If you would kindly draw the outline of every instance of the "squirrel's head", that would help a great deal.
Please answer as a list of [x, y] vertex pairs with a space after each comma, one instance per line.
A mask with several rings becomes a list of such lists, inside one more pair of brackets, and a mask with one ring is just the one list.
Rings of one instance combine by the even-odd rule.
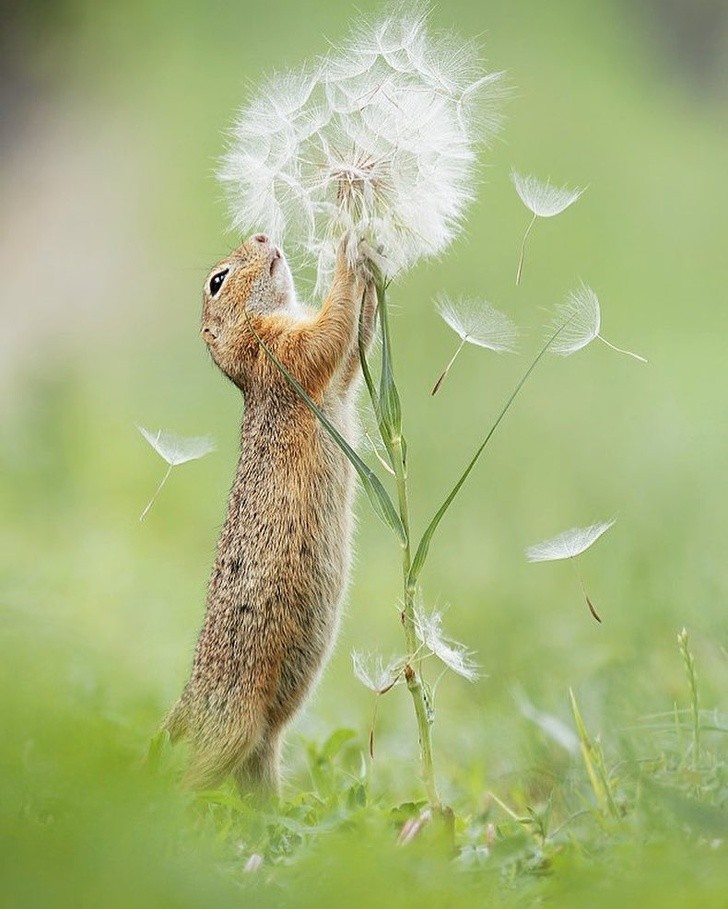
[[215, 266], [206, 279], [203, 299], [202, 336], [215, 357], [216, 348], [225, 347], [226, 337], [230, 340], [245, 326], [246, 314], [269, 314], [296, 308], [296, 299], [292, 275], [281, 250], [272, 243], [265, 233], [254, 235]]

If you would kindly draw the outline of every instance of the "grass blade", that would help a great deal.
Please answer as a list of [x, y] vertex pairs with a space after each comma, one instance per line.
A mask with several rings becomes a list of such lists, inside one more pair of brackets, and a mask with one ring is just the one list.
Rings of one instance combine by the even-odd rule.
[[392, 366], [390, 333], [386, 299], [386, 283], [378, 280], [377, 287], [379, 316], [382, 329], [382, 366], [380, 380], [379, 405], [383, 435], [386, 434], [385, 442], [401, 436], [401, 402], [394, 378]]
[[429, 549], [431, 541], [440, 522], [458, 493], [483, 452], [487, 446], [501, 421], [508, 411], [518, 395], [521, 389], [539, 362], [560, 332], [565, 328], [568, 322], [564, 322], [552, 335], [543, 346], [518, 383], [478, 449], [424, 532], [417, 549], [410, 571], [408, 581], [408, 586], [414, 586], [424, 565]]
[[367, 358], [364, 340], [362, 333], [363, 323], [365, 290], [361, 303], [359, 317], [358, 335], [357, 340], [361, 367], [366, 386], [369, 394], [378, 424], [381, 419], [378, 395], [376, 389]]
[[603, 756], [600, 747], [590, 737], [581, 715], [572, 689], [570, 688], [569, 693], [573, 715], [578, 734], [583, 761], [598, 805], [604, 815], [610, 815], [615, 818], [620, 818], [620, 813], [612, 794], [610, 785], [604, 764]]
[[684, 627], [677, 637], [678, 647], [682, 657], [690, 690], [691, 700], [691, 713], [693, 724], [692, 766], [696, 771], [700, 763], [700, 750], [701, 746], [700, 737], [701, 727], [700, 718], [699, 697], [694, 657], [689, 647], [688, 631]]

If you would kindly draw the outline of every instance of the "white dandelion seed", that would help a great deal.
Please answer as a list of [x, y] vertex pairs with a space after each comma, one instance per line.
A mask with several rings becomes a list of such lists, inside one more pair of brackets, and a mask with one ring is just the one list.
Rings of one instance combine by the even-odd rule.
[[380, 655], [366, 654], [360, 651], [353, 651], [351, 655], [352, 659], [354, 675], [363, 685], [379, 695], [385, 693], [390, 689], [400, 680], [404, 669], [405, 659], [401, 657], [396, 657], [386, 664]]
[[463, 300], [455, 302], [443, 296], [436, 304], [438, 312], [447, 325], [457, 334], [461, 341], [451, 359], [441, 374], [432, 390], [432, 396], [437, 392], [464, 346], [468, 343], [498, 352], [512, 352], [518, 336], [518, 329], [511, 319], [485, 301]]
[[414, 608], [414, 624], [416, 636], [423, 646], [437, 657], [449, 668], [456, 673], [472, 682], [479, 678], [479, 668], [472, 658], [471, 652], [463, 645], [445, 637], [442, 631], [442, 613], [437, 611], [427, 614], [421, 604]]
[[450, 35], [433, 35], [427, 31], [427, 11], [417, 7], [372, 23], [358, 22], [349, 38], [310, 68], [273, 77], [239, 116], [218, 176], [229, 192], [234, 227], [245, 231], [264, 230], [317, 263], [319, 291], [330, 277], [339, 240], [348, 230], [384, 251], [385, 277], [391, 277], [426, 257], [442, 253], [459, 230], [466, 206], [472, 200], [477, 145], [491, 140], [499, 126], [500, 73], [485, 73], [477, 45]]
[[524, 204], [535, 216], [546, 218], [558, 215], [576, 201], [585, 190], [581, 188], [556, 187], [548, 181], [541, 181], [532, 176], [523, 176], [512, 170], [511, 178], [518, 194]]
[[[597, 523], [581, 528], [572, 528], [559, 534], [552, 538], [533, 545], [526, 550], [526, 558], [531, 562], [553, 561], [558, 560], [573, 560], [592, 546], [615, 522], [615, 518], [609, 521]], [[601, 619], [588, 595], [581, 575], [573, 561], [586, 603], [591, 614], [596, 621], [601, 623]]]
[[524, 176], [512, 170], [511, 179], [522, 202], [531, 211], [533, 216], [526, 229], [521, 244], [516, 277], [516, 285], [520, 284], [525, 254], [525, 245], [529, 234], [537, 218], [548, 218], [558, 215], [575, 202], [585, 190], [579, 188], [571, 189], [565, 186], [561, 187], [555, 186], [548, 181], [543, 182], [532, 176]]
[[573, 559], [588, 549], [615, 523], [615, 519], [593, 524], [583, 528], [572, 528], [559, 534], [551, 539], [533, 545], [526, 550], [527, 559], [531, 562]]
[[549, 347], [552, 352], [562, 356], [568, 356], [585, 347], [597, 338], [613, 350], [627, 355], [643, 363], [648, 362], [645, 358], [631, 351], [617, 347], [601, 335], [601, 310], [597, 295], [589, 286], [582, 284], [580, 288], [570, 293], [566, 301], [555, 308], [555, 313], [547, 333], [552, 334], [563, 326]]
[[215, 450], [215, 444], [213, 439], [209, 437], [183, 437], [164, 430], [151, 431], [141, 426], [136, 427], [150, 445], [169, 466], [157, 489], [141, 514], [139, 520], [143, 521], [169, 477], [173, 467], [189, 461], [201, 458]]

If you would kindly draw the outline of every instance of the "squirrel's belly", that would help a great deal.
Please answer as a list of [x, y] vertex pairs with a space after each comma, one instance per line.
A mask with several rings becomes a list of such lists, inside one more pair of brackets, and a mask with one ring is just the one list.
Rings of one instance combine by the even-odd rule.
[[351, 560], [353, 480], [351, 468], [338, 451], [319, 444], [310, 451], [308, 459], [283, 472], [273, 464], [267, 474], [260, 473], [258, 457], [249, 472], [242, 461], [231, 496], [208, 593], [207, 614], [196, 653], [193, 677], [204, 688], [214, 688], [223, 700], [246, 698], [249, 691], [267, 689], [267, 722], [276, 727], [286, 721], [309, 693], [333, 645]]

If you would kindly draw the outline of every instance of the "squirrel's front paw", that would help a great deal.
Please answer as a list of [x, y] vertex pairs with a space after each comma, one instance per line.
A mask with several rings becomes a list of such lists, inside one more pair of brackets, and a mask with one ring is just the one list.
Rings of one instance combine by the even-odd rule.
[[360, 279], [366, 282], [374, 280], [381, 274], [385, 274], [389, 271], [388, 264], [381, 245], [375, 248], [366, 237], [357, 237], [349, 230], [342, 238], [340, 242], [337, 257], [337, 270], [353, 273]]
[[364, 237], [359, 243], [360, 271], [363, 272], [368, 279], [376, 279], [377, 273], [386, 275], [389, 271], [389, 264], [384, 254], [384, 247], [378, 244], [376, 248]]

